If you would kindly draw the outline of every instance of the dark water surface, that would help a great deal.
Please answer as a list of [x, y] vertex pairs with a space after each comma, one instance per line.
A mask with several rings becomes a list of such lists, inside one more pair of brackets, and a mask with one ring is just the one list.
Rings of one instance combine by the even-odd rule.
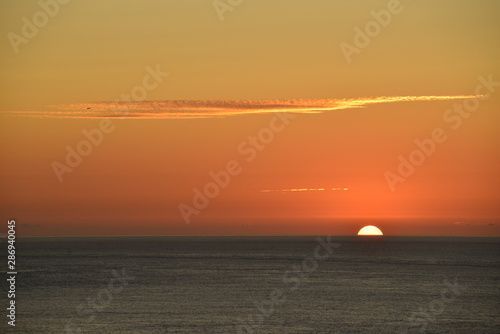
[[314, 237], [74, 237], [68, 238], [18, 238], [16, 243], [17, 255], [17, 319], [15, 328], [7, 328], [4, 310], [2, 332], [17, 333], [332, 333], [500, 333], [500, 238], [454, 237], [331, 237], [321, 237], [322, 244]]

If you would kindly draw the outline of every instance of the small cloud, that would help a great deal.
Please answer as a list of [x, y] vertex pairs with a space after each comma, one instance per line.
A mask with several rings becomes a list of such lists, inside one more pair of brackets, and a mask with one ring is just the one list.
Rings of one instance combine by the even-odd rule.
[[275, 192], [285, 194], [289, 193], [302, 192], [309, 192], [330, 191], [347, 191], [352, 190], [352, 188], [344, 187], [339, 187], [335, 188], [297, 188], [277, 189], [265, 189], [259, 190], [260, 192], [267, 193], [271, 193]]
[[466, 222], [458, 221], [460, 222], [456, 222], [452, 223], [455, 225], [464, 226], [495, 226], [495, 223], [476, 222]]

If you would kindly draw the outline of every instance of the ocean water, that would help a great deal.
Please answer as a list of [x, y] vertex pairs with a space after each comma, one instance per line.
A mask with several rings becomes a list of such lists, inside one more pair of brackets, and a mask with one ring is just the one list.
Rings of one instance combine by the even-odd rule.
[[7, 333], [280, 333], [500, 333], [500, 238], [470, 237], [324, 237], [313, 237], [113, 237], [17, 238], [17, 315], [15, 328], [6, 325], [5, 314], [0, 328]]

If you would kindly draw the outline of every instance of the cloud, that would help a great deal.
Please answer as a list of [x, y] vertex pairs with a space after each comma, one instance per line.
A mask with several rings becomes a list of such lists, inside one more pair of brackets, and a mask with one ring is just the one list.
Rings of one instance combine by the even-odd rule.
[[465, 222], [459, 221], [461, 222], [455, 222], [452, 224], [456, 225], [469, 226], [471, 225], [476, 226], [495, 226], [495, 224], [490, 222], [491, 223], [479, 222]]
[[393, 96], [371, 97], [352, 99], [301, 99], [279, 100], [184, 100], [174, 101], [106, 102], [84, 103], [50, 106], [40, 111], [5, 111], [0, 113], [5, 115], [41, 118], [76, 118], [87, 119], [100, 118], [161, 119], [184, 119], [217, 118], [246, 115], [285, 112], [301, 114], [314, 114], [337, 110], [341, 110], [366, 107], [373, 104], [404, 102], [451, 100], [473, 98], [477, 96], [463, 95], [454, 96]]
[[470, 225], [470, 223], [462, 222], [454, 222], [454, 225], [468, 225], [466, 226]]
[[344, 187], [339, 187], [335, 188], [298, 188], [276, 189], [263, 189], [259, 190], [259, 192], [268, 193], [279, 193], [283, 194], [292, 193], [311, 192], [324, 191], [346, 191], [353, 190], [352, 188]]

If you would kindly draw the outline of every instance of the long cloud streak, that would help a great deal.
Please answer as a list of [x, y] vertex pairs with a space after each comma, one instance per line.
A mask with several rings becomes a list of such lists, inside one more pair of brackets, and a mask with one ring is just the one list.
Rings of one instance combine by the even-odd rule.
[[43, 118], [78, 118], [82, 119], [124, 117], [134, 119], [184, 119], [215, 118], [255, 114], [286, 112], [301, 114], [313, 114], [331, 111], [366, 107], [373, 104], [401, 102], [436, 101], [464, 99], [478, 97], [469, 95], [457, 95], [453, 96], [401, 96], [348, 99], [304, 99], [282, 100], [190, 100], [166, 101], [118, 102], [104, 102], [71, 104], [48, 107], [45, 111], [5, 111], [0, 113], [4, 115]]

